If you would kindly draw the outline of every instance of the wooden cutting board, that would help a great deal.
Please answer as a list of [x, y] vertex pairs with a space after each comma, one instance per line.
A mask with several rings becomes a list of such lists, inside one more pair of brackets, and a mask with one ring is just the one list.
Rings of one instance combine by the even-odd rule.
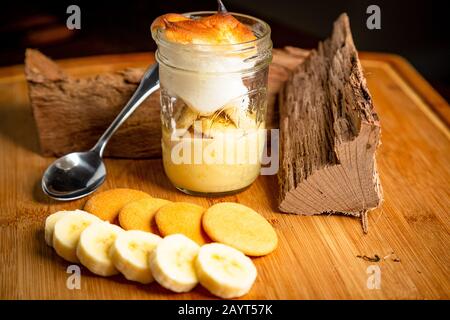
[[[262, 176], [247, 190], [234, 196], [214, 199], [188, 196], [176, 191], [165, 177], [160, 160], [106, 160], [108, 179], [101, 189], [124, 187], [141, 189], [155, 196], [176, 201], [190, 201], [206, 207], [220, 201], [236, 201], [252, 207], [266, 217], [274, 225], [279, 237], [279, 247], [275, 252], [265, 257], [254, 259], [259, 275], [253, 288], [245, 299], [450, 299], [450, 107], [414, 69], [400, 57], [375, 53], [361, 53], [361, 59], [382, 126], [382, 142], [377, 158], [385, 199], [382, 207], [369, 214], [369, 234], [363, 235], [359, 220], [342, 216], [320, 216], [306, 217], [279, 213], [275, 201], [276, 177]], [[43, 225], [46, 216], [57, 210], [81, 208], [85, 200], [62, 203], [51, 200], [42, 193], [40, 187], [41, 174], [54, 159], [40, 157], [38, 142], [29, 104], [22, 66], [0, 68], [0, 299], [205, 299], [214, 298], [200, 286], [188, 294], [173, 294], [156, 284], [140, 285], [127, 281], [120, 276], [105, 278], [94, 275], [82, 268], [81, 290], [69, 290], [66, 286], [68, 263], [58, 257], [44, 242]], [[60, 63], [72, 74], [85, 75], [132, 66], [145, 66], [151, 57], [147, 54], [132, 54], [64, 60]], [[375, 276], [371, 274], [374, 270], [380, 274], [380, 288], [369, 288]], [[357, 256], [381, 256], [381, 261], [372, 263]]]

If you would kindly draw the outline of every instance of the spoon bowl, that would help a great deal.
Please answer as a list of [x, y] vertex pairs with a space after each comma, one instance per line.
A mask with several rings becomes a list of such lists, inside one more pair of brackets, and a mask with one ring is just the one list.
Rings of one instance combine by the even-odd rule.
[[72, 200], [80, 198], [89, 194], [96, 190], [104, 181], [106, 177], [106, 169], [101, 157], [96, 151], [89, 151], [87, 152], [77, 152], [71, 153], [60, 158], [55, 161], [48, 167], [43, 176], [42, 181], [42, 187], [45, 193], [51, 197], [58, 200]]

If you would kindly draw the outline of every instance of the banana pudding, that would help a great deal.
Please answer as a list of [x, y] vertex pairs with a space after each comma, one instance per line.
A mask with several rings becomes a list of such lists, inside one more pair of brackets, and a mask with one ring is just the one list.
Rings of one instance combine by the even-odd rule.
[[261, 20], [245, 15], [227, 13], [221, 5], [218, 12], [198, 12], [183, 14], [166, 14], [156, 18], [151, 27], [152, 35], [158, 46], [156, 57], [160, 65], [162, 136], [163, 163], [165, 171], [171, 182], [180, 190], [192, 194], [221, 194], [235, 192], [247, 187], [256, 179], [260, 171], [262, 154], [265, 143], [265, 115], [267, 100], [267, 78], [272, 46], [269, 26]]

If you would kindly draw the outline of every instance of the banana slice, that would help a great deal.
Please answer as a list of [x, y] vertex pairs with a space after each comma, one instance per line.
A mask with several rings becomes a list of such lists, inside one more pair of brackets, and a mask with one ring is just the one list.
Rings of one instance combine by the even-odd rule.
[[57, 221], [68, 214], [73, 212], [74, 211], [70, 211], [62, 210], [64, 211], [59, 211], [52, 214], [47, 217], [45, 221], [45, 228], [44, 226], [45, 233], [45, 242], [46, 242], [48, 246], [52, 247], [53, 243], [53, 237], [54, 227]]
[[175, 292], [188, 292], [197, 285], [198, 281], [194, 266], [194, 262], [199, 250], [199, 245], [192, 240], [181, 234], [174, 234], [166, 237], [160, 242], [150, 256], [150, 266], [154, 279], [161, 285], [166, 288]]
[[[103, 222], [96, 216], [80, 210], [72, 211], [59, 218], [54, 225], [52, 244], [57, 254], [66, 260], [75, 263], [79, 262], [76, 254], [76, 250], [80, 235], [84, 229], [93, 223]], [[57, 219], [57, 216], [51, 219], [46, 226], [46, 233], [47, 231], [47, 226], [50, 231], [51, 220]]]
[[118, 270], [116, 269], [112, 260], [109, 255], [110, 248], [120, 233], [124, 232], [124, 230], [117, 226], [106, 222], [93, 224], [88, 227], [81, 233], [76, 252], [77, 257], [82, 264], [95, 274], [103, 276], [108, 276], [118, 274]]
[[137, 230], [131, 230], [120, 233], [111, 247], [110, 256], [116, 268], [124, 275], [126, 279], [139, 282], [145, 284], [152, 282], [154, 280], [150, 269], [150, 255], [162, 238], [156, 235], [148, 232]]
[[248, 293], [254, 282], [257, 275], [257, 271], [251, 259], [238, 250], [223, 244], [217, 243], [211, 243], [201, 247], [195, 263], [195, 268], [201, 285], [207, 289], [213, 294], [222, 298], [232, 298], [239, 297]]
[[175, 111], [174, 116], [175, 122], [176, 120], [176, 125], [177, 129], [186, 129], [190, 128], [199, 115], [198, 112], [194, 111], [190, 108], [187, 106], [185, 106]]
[[245, 108], [230, 106], [224, 108], [224, 112], [229, 118], [235, 124], [237, 128], [248, 130], [249, 129], [256, 129], [257, 127], [256, 115], [251, 113]]
[[233, 122], [232, 122], [221, 115], [213, 117], [202, 117], [198, 120], [201, 121], [201, 126], [202, 134], [210, 138], [212, 138], [229, 133], [234, 133], [231, 130], [237, 129]]

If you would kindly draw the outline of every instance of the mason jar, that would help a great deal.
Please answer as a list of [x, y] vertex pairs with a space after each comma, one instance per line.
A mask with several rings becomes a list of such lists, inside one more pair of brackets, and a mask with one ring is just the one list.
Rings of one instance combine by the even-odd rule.
[[[268, 67], [272, 58], [272, 43], [270, 37], [270, 26], [261, 20], [247, 15], [231, 13], [233, 16], [252, 30], [257, 39], [251, 41], [235, 44], [184, 44], [172, 42], [164, 39], [163, 30], [157, 29], [151, 33], [158, 46], [156, 58], [159, 64], [159, 72], [161, 89], [162, 159], [166, 175], [175, 187], [188, 194], [197, 195], [223, 195], [238, 192], [252, 184], [259, 174], [261, 166], [261, 158], [265, 144], [265, 120], [267, 101]], [[211, 15], [216, 12], [192, 12], [183, 15], [193, 19]]]

